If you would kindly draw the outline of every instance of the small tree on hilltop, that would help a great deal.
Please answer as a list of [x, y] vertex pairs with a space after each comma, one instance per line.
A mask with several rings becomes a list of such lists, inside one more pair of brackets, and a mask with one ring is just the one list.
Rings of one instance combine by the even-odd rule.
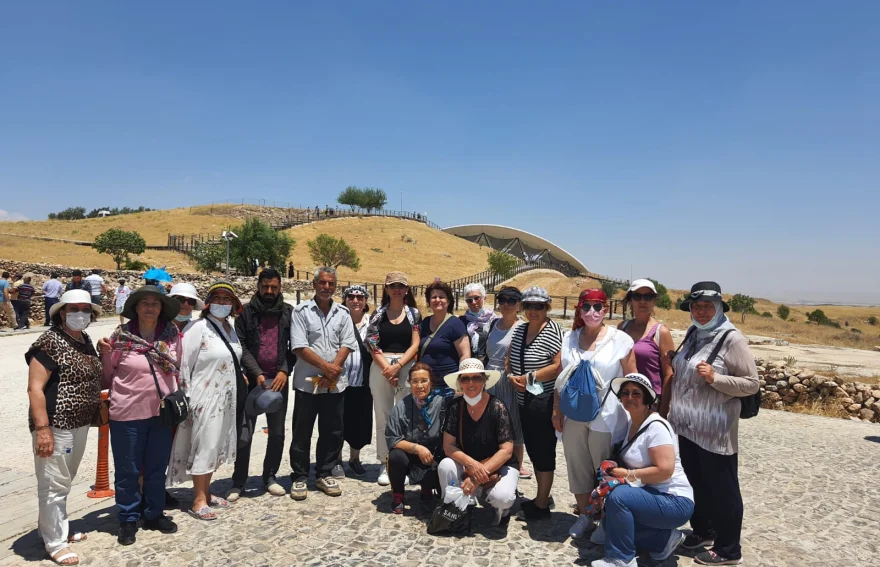
[[742, 322], [745, 321], [746, 314], [751, 313], [755, 311], [755, 299], [749, 296], [742, 294], [737, 294], [730, 300], [730, 306], [731, 310], [742, 315]]
[[790, 308], [783, 304], [779, 306], [777, 310], [777, 314], [781, 320], [787, 320], [790, 314]]
[[507, 279], [511, 277], [519, 263], [517, 258], [509, 254], [496, 250], [488, 252], [488, 261], [489, 269], [502, 278]]
[[672, 301], [669, 295], [668, 290], [665, 286], [656, 280], [652, 279], [648, 279], [654, 284], [657, 291], [657, 297], [655, 301], [656, 307], [667, 310], [672, 308]]
[[618, 287], [616, 283], [609, 281], [601, 281], [601, 289], [609, 299], [613, 298], [617, 291]]
[[342, 238], [336, 238], [326, 234], [320, 234], [313, 240], [308, 241], [307, 244], [312, 261], [319, 266], [326, 266], [336, 268], [340, 266], [348, 267], [355, 271], [359, 270], [360, 266], [360, 261], [355, 250], [351, 247]]
[[117, 270], [120, 270], [122, 262], [128, 258], [130, 254], [142, 254], [145, 250], [145, 240], [136, 231], [127, 231], [113, 228], [99, 235], [95, 240], [92, 246], [99, 253], [111, 255], [117, 266]]
[[193, 251], [193, 256], [198, 270], [208, 274], [215, 271], [220, 271], [225, 260], [225, 246], [214, 243], [196, 242]]
[[387, 196], [383, 189], [375, 188], [366, 188], [362, 190], [363, 194], [363, 198], [361, 206], [365, 208], [370, 212], [383, 209], [387, 201]]
[[364, 199], [363, 191], [354, 186], [349, 186], [339, 194], [337, 200], [338, 204], [350, 206], [353, 211], [355, 207], [361, 207]]
[[232, 230], [239, 236], [230, 241], [230, 264], [241, 272], [247, 274], [252, 273], [252, 261], [257, 259], [260, 264], [267, 262], [270, 267], [281, 267], [285, 265], [290, 252], [295, 245], [295, 241], [285, 233], [274, 230], [269, 224], [256, 217], [251, 217], [243, 225]]

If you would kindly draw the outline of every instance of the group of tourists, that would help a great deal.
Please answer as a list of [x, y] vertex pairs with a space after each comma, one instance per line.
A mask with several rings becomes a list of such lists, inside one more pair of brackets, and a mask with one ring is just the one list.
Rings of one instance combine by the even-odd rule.
[[[26, 330], [31, 328], [30, 316], [32, 300], [38, 289], [32, 284], [33, 275], [18, 273], [11, 277], [9, 271], [4, 271], [0, 276], [0, 311], [6, 318], [13, 330]], [[73, 290], [83, 290], [87, 292], [92, 303], [100, 305], [102, 296], [107, 290], [99, 269], [94, 269], [89, 276], [83, 277], [81, 270], [72, 270], [71, 281], [65, 284], [60, 281], [58, 272], [52, 272], [48, 280], [40, 287], [44, 300], [44, 310], [45, 318], [43, 326], [51, 327], [50, 314], [51, 307], [58, 302], [62, 292]]]
[[[422, 506], [435, 507], [451, 485], [494, 512], [494, 525], [506, 526], [518, 501], [517, 520], [532, 523], [550, 518], [557, 443], [561, 441], [577, 516], [568, 533], [604, 546], [604, 558], [593, 562], [594, 567], [635, 566], [639, 550], [663, 561], [681, 545], [698, 551], [695, 562], [711, 566], [741, 563], [740, 536], [743, 509], [737, 474], [737, 432], [741, 398], [758, 392], [758, 375], [746, 341], [724, 315], [728, 308], [715, 282], [698, 282], [680, 308], [691, 313], [692, 327], [676, 352], [669, 329], [653, 318], [656, 289], [650, 280], [635, 280], [626, 295], [634, 317], [616, 327], [606, 325], [609, 298], [596, 288], [580, 293], [571, 330], [565, 331], [551, 317], [552, 300], [545, 289], [504, 287], [496, 295], [496, 309], [487, 305], [485, 288], [475, 283], [464, 289], [467, 312], [454, 316], [455, 291], [439, 279], [424, 288], [429, 314], [420, 313], [405, 273], [388, 273], [377, 310], [371, 314], [367, 287], [352, 284], [336, 303], [337, 277], [332, 267], [314, 270], [314, 298], [292, 307], [283, 301], [281, 274], [269, 267], [259, 273], [257, 293], [244, 305], [231, 284], [219, 279], [201, 297], [192, 285], [179, 282], [168, 291], [149, 285], [126, 293], [119, 328], [96, 344], [84, 331], [101, 310], [84, 289], [68, 289], [50, 309], [51, 327], [28, 349], [30, 413], [38, 487], [40, 535], [51, 558], [59, 565], [75, 565], [79, 559], [69, 546], [87, 536], [68, 532], [66, 499], [84, 451], [89, 426], [101, 422], [101, 388], [110, 390], [109, 415], [120, 545], [133, 545], [139, 529], [173, 533], [178, 526], [163, 510], [180, 505], [165, 489], [192, 480], [193, 500], [187, 512], [199, 520], [214, 521], [246, 491], [256, 416], [266, 414], [268, 440], [261, 473], [262, 488], [271, 495], [307, 500], [312, 435], [317, 420], [314, 487], [330, 497], [342, 495], [341, 477], [367, 475], [360, 453], [375, 433], [379, 485], [391, 487], [391, 513], [406, 513], [406, 484], [420, 486]], [[594, 412], [587, 419], [572, 409], [572, 386], [588, 379]], [[289, 491], [279, 481], [286, 432], [285, 419], [290, 402], [293, 406]], [[233, 464], [232, 489], [224, 495], [211, 493], [211, 477], [223, 464]], [[519, 481], [535, 476], [535, 497], [522, 500]], [[686, 536], [679, 528], [689, 520], [694, 531]], [[524, 453], [528, 454], [534, 472], [525, 468]]]

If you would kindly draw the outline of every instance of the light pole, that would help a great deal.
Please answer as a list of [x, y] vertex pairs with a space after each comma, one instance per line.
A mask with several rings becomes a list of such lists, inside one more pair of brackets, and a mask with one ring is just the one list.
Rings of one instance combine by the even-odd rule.
[[400, 208], [401, 214], [403, 211], [403, 204], [402, 206], [403, 198], [403, 193], [401, 190], [400, 195]]
[[226, 255], [225, 276], [228, 281], [229, 275], [230, 253], [230, 240], [238, 237], [235, 233], [231, 231], [222, 231], [221, 236], [226, 242]]

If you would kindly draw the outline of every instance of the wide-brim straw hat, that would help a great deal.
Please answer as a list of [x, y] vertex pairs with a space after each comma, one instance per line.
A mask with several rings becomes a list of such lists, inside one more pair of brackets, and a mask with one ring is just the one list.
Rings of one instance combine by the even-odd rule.
[[195, 286], [189, 283], [178, 283], [172, 287], [169, 293], [170, 296], [179, 296], [197, 300], [195, 308], [200, 311], [204, 309], [205, 305], [203, 300], [199, 297]]
[[50, 307], [49, 314], [50, 319], [67, 304], [87, 304], [91, 305], [93, 311], [96, 315], [100, 315], [102, 311], [101, 306], [96, 304], [92, 304], [91, 296], [89, 292], [81, 289], [76, 290], [70, 290], [61, 295], [59, 301]]
[[163, 290], [156, 286], [147, 285], [137, 289], [127, 299], [124, 305], [121, 315], [128, 319], [133, 319], [137, 318], [136, 307], [138, 302], [148, 296], [155, 296], [162, 304], [162, 316], [170, 322], [179, 314], [180, 308], [180, 302], [169, 295], [165, 294]]
[[444, 376], [444, 380], [449, 387], [457, 391], [461, 390], [458, 380], [459, 376], [465, 374], [484, 374], [487, 379], [485, 385], [485, 390], [492, 387], [501, 379], [501, 372], [494, 370], [486, 370], [481, 360], [470, 358], [461, 361], [458, 372], [451, 373]]

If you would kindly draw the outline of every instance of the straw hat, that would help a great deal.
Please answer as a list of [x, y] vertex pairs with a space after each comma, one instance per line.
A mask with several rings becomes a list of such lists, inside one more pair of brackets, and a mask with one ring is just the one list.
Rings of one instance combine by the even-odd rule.
[[449, 387], [455, 390], [461, 390], [458, 380], [459, 376], [466, 374], [482, 374], [486, 376], [485, 390], [493, 387], [499, 380], [502, 372], [494, 370], [486, 370], [481, 360], [471, 358], [461, 361], [458, 372], [447, 374], [443, 379]]

